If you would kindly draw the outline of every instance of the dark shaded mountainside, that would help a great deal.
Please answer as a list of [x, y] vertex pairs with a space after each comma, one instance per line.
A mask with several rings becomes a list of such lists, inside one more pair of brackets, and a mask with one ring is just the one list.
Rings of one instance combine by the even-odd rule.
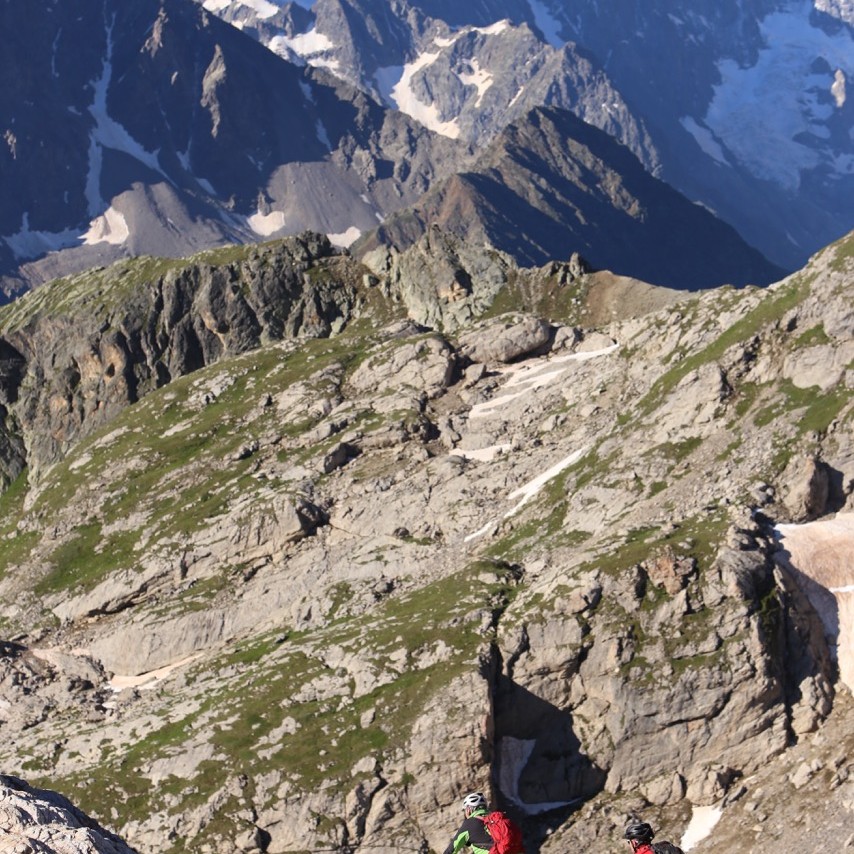
[[628, 145], [651, 172], [717, 214], [775, 263], [796, 270], [813, 253], [854, 226], [854, 173], [851, 168], [854, 105], [849, 93], [854, 73], [854, 14], [849, 3], [820, 0], [757, 0], [747, 6], [740, 0], [651, 0], [639, 5], [617, 0], [505, 0], [463, 3], [402, 0], [314, 0], [310, 3], [254, 4], [224, 0], [216, 4], [217, 12], [289, 59], [329, 68], [354, 85], [443, 132], [481, 147], [534, 108], [544, 106], [567, 109]]
[[648, 173], [632, 153], [608, 135], [566, 111], [545, 108], [532, 111], [522, 122], [509, 126], [464, 172], [439, 182], [414, 205], [389, 217], [376, 231], [352, 248], [356, 254], [367, 254], [379, 246], [408, 249], [433, 223], [458, 236], [462, 242], [487, 243], [508, 253], [522, 266], [535, 266], [579, 252], [591, 265], [656, 284], [692, 290], [719, 285], [767, 284], [782, 277], [784, 272], [742, 241], [735, 230]]
[[854, 547], [854, 234], [816, 256], [804, 270], [766, 288], [672, 291], [564, 262], [522, 269], [507, 256], [432, 229], [394, 260], [394, 276], [372, 271], [319, 235], [215, 251], [184, 260], [137, 259], [47, 284], [0, 310], [3, 491], [0, 508], [0, 762], [8, 772], [68, 796], [142, 852], [440, 851], [458, 822], [460, 793], [481, 788], [523, 823], [528, 851], [622, 850], [621, 829], [631, 816], [642, 816], [698, 854], [726, 848], [772, 854], [794, 835], [842, 851], [850, 838], [854, 767], [850, 596]]
[[8, 123], [0, 153], [0, 266], [7, 277], [20, 266], [25, 281], [38, 282], [122, 257], [146, 254], [178, 257], [223, 243], [254, 242], [272, 234], [297, 232], [308, 228], [333, 234], [376, 226], [377, 215], [417, 197], [429, 185], [437, 162], [450, 169], [460, 149], [328, 75], [289, 64], [189, 0], [142, 0], [131, 4], [109, 0], [85, 0], [74, 5], [51, 3], [35, 16], [30, 4], [15, 0], [0, 6], [0, 30], [3, 48], [0, 64], [0, 112]]
[[[567, 113], [556, 110], [530, 113], [507, 131], [472, 164], [469, 145], [441, 136], [322, 71], [290, 64], [189, 0], [144, 0], [130, 5], [109, 0], [86, 0], [74, 8], [55, 3], [35, 17], [20, 0], [0, 7], [0, 36], [9, 47], [0, 66], [0, 111], [10, 119], [0, 151], [0, 269], [7, 292], [119, 258], [147, 254], [177, 258], [214, 245], [248, 242], [313, 229], [344, 245], [373, 230], [397, 210], [408, 210], [368, 240], [373, 246], [387, 238], [399, 247], [432, 222], [491, 244], [527, 265], [582, 252], [597, 266], [658, 283], [690, 288], [722, 284], [766, 284], [783, 274], [712, 216], [647, 176], [631, 153]], [[419, 202], [441, 177], [447, 180]], [[700, 253], [694, 264], [686, 246]]]

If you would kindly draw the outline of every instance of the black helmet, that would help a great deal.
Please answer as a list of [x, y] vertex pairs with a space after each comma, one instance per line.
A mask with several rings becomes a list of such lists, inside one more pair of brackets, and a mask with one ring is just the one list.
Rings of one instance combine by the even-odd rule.
[[630, 840], [635, 840], [642, 843], [647, 843], [651, 842], [654, 836], [654, 832], [651, 826], [647, 823], [640, 822], [630, 824], [625, 830], [625, 839]]

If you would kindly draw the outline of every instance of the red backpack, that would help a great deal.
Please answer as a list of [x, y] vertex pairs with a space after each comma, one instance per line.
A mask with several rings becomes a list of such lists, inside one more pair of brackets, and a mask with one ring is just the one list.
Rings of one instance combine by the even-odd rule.
[[490, 854], [524, 854], [523, 838], [520, 828], [504, 813], [500, 811], [494, 811], [482, 817], [487, 831], [494, 841], [494, 845], [490, 850]]

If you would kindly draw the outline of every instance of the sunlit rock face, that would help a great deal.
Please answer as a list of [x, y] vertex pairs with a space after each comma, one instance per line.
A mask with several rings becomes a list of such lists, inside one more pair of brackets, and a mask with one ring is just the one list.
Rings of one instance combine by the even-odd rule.
[[[854, 436], [850, 429], [854, 235], [818, 254], [804, 270], [766, 288], [665, 289], [589, 267], [578, 257], [523, 269], [503, 254], [432, 228], [423, 240], [370, 269], [316, 234], [165, 264], [133, 260], [45, 286], [0, 311], [0, 459], [4, 461], [0, 535], [0, 764], [63, 792], [143, 852], [440, 849], [459, 820], [459, 793], [482, 788], [517, 817], [543, 854], [588, 846], [618, 854], [627, 817], [639, 812], [678, 839], [693, 815], [720, 818], [696, 849], [743, 836], [758, 854], [773, 854], [780, 840], [753, 832], [760, 809], [774, 824], [819, 815], [826, 848], [842, 851], [850, 832], [854, 705], [818, 607], [798, 584], [810, 565], [829, 596], [845, 594], [848, 533], [832, 528], [854, 511]], [[836, 534], [817, 551], [841, 550], [829, 564], [801, 553], [795, 572], [777, 561], [812, 524]]]
[[18, 778], [0, 775], [0, 816], [2, 816], [3, 850], [16, 851], [62, 852], [66, 854], [136, 854], [122, 839], [103, 828], [64, 797], [52, 791], [32, 787]]

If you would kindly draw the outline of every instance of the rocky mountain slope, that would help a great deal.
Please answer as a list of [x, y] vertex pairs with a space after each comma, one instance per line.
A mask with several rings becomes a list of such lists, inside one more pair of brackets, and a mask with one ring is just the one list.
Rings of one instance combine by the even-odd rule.
[[645, 2], [641, 8], [607, 0], [496, 0], [462, 3], [428, 0], [308, 0], [299, 3], [204, 0], [205, 7], [230, 20], [283, 56], [328, 69], [440, 133], [484, 145], [535, 106], [566, 108], [627, 144], [653, 173], [718, 214], [768, 257], [790, 270], [804, 263], [807, 256], [854, 225], [850, 96], [854, 31], [850, 4], [803, 0], [777, 2]]
[[[521, 270], [505, 255], [432, 229], [380, 275], [316, 236], [168, 262], [134, 261], [47, 285], [0, 311], [5, 492], [0, 499], [0, 761], [9, 772], [64, 793], [141, 851], [442, 850], [458, 819], [461, 792], [483, 787], [522, 821], [530, 851], [550, 852], [585, 845], [617, 853], [623, 821], [638, 813], [701, 854], [734, 840], [741, 851], [774, 852], [794, 833], [836, 851], [850, 843], [854, 752], [849, 673], [850, 560], [831, 580], [797, 558], [796, 534], [833, 520], [845, 532], [853, 510], [854, 234], [821, 253], [802, 271], [766, 289], [672, 291], [585, 269], [578, 260]], [[839, 555], [852, 554], [850, 533], [832, 543]]]
[[462, 243], [491, 245], [507, 253], [521, 266], [534, 266], [578, 252], [592, 265], [656, 284], [692, 290], [724, 283], [765, 285], [780, 278], [784, 273], [740, 239], [734, 230], [645, 171], [636, 157], [606, 134], [563, 110], [539, 109], [509, 127], [464, 171], [437, 183], [414, 204], [391, 215], [384, 223], [352, 247], [359, 256], [407, 248], [434, 225], [455, 234]]
[[0, 114], [7, 117], [0, 149], [0, 179], [6, 191], [0, 201], [0, 270], [7, 288], [35, 283], [124, 257], [145, 254], [180, 257], [219, 244], [253, 241], [312, 228], [348, 242], [395, 207], [415, 200], [429, 185], [439, 164], [448, 171], [465, 151], [327, 75], [287, 63], [188, 0], [145, 0], [131, 5], [111, 0], [86, 0], [73, 8], [53, 2], [38, 16], [24, 2], [5, 3], [0, 10], [4, 60], [0, 66]]

